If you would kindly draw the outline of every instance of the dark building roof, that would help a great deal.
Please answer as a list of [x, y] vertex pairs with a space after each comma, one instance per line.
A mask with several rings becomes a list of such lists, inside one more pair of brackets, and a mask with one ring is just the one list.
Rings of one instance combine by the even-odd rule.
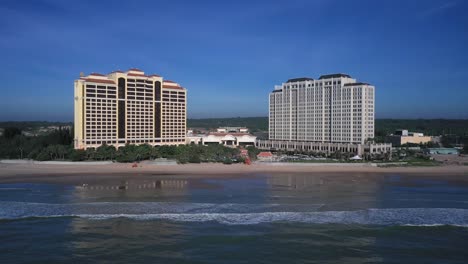
[[315, 79], [307, 77], [303, 77], [301, 78], [297, 78], [289, 79], [286, 83], [298, 82], [307, 81], [311, 81]]
[[356, 83], [349, 83], [343, 85], [345, 86], [353, 86], [366, 85], [370, 85], [367, 83], [358, 82]]
[[319, 80], [323, 79], [338, 78], [344, 77], [347, 78], [351, 78], [351, 76], [347, 74], [339, 73], [335, 73], [337, 74], [333, 74], [323, 75], [319, 77]]

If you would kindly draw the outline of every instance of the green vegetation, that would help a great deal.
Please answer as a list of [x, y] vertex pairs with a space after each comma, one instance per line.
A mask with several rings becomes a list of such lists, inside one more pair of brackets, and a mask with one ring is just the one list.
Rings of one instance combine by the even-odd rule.
[[5, 128], [4, 134], [0, 138], [0, 158], [10, 158], [8, 159], [27, 158], [40, 160], [59, 159], [64, 159], [68, 157], [71, 147], [73, 137], [69, 129], [64, 129], [60, 128], [46, 135], [34, 137], [23, 136], [20, 129], [16, 128]]
[[24, 131], [28, 129], [34, 129], [42, 127], [48, 127], [52, 126], [59, 127], [71, 126], [74, 124], [71, 122], [58, 122], [38, 121], [7, 121], [3, 122], [0, 122], [0, 128], [14, 127]]
[[[71, 123], [49, 122], [0, 122], [0, 129], [2, 133], [0, 137], [0, 158], [13, 159], [19, 159], [26, 158], [40, 160], [72, 160], [76, 161], [87, 160], [114, 160], [120, 162], [131, 162], [162, 157], [176, 159], [181, 163], [222, 162], [229, 164], [232, 160], [243, 161], [238, 156], [238, 150], [217, 145], [211, 146], [203, 146], [193, 145], [173, 147], [166, 146], [154, 147], [147, 145], [136, 146], [130, 145], [123, 147], [118, 150], [111, 146], [102, 146], [96, 149], [80, 150], [73, 150], [72, 145], [73, 136], [72, 134]], [[412, 120], [376, 119], [376, 136], [382, 138], [386, 135], [402, 128], [431, 135], [445, 134], [441, 140], [441, 145], [447, 147], [463, 145], [462, 153], [468, 154], [468, 120], [422, 119]], [[253, 132], [258, 131], [268, 131], [268, 117], [252, 117], [248, 118], [188, 119], [189, 127], [212, 129], [222, 126], [245, 126]], [[406, 158], [418, 156], [407, 149], [402, 149], [391, 159], [394, 161], [402, 161]], [[339, 160], [348, 160], [350, 156], [343, 153], [337, 152], [330, 157]], [[248, 147], [250, 159], [255, 160], [259, 150], [253, 147]], [[366, 160], [389, 160], [389, 157], [382, 156], [380, 157], [362, 157]], [[419, 147], [438, 147], [434, 143]], [[40, 133], [24, 133], [32, 131], [43, 131]], [[316, 153], [313, 156], [325, 156]], [[68, 128], [60, 128], [64, 125]]]
[[60, 128], [47, 135], [32, 137], [22, 135], [20, 129], [6, 129], [4, 135], [0, 137], [0, 158], [11, 159], [21, 159], [25, 158], [43, 161], [51, 160], [96, 161], [114, 160], [118, 162], [132, 162], [160, 158], [176, 159], [180, 163], [222, 162], [229, 165], [235, 161], [243, 161], [242, 159], [238, 159], [239, 153], [238, 149], [229, 148], [221, 145], [211, 145], [207, 146], [195, 145], [163, 146], [153, 147], [149, 145], [127, 145], [118, 149], [112, 146], [103, 145], [95, 149], [91, 148], [86, 150], [74, 150], [72, 146], [72, 141], [73, 137], [70, 130]]
[[[376, 137], [383, 137], [399, 129], [407, 129], [411, 131], [424, 133], [428, 135], [443, 135], [468, 136], [468, 119], [376, 119]], [[236, 118], [219, 118], [197, 119], [187, 119], [188, 127], [195, 128], [213, 129], [218, 127], [227, 126], [237, 126], [249, 128], [252, 132], [263, 131], [268, 131], [268, 117], [238, 117]], [[72, 122], [51, 122], [41, 121], [19, 122], [8, 121], [10, 122], [0, 122], [0, 128], [14, 127], [19, 129], [25, 131], [54, 126], [57, 127], [73, 126]]]
[[251, 132], [264, 131], [268, 130], [268, 117], [246, 117], [244, 118], [238, 117], [236, 118], [220, 118], [198, 119], [188, 119], [187, 122], [188, 127], [193, 128], [215, 129], [215, 128], [228, 126], [237, 127], [245, 127], [249, 128]]

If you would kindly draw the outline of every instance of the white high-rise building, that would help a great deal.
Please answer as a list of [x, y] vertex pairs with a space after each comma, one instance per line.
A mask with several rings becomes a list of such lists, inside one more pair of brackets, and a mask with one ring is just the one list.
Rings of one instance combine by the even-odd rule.
[[364, 144], [366, 140], [374, 137], [374, 131], [375, 87], [366, 83], [358, 82], [347, 74], [321, 75], [318, 80], [310, 78], [301, 78], [291, 79], [279, 86], [275, 86], [274, 91], [269, 94], [269, 140], [333, 143], [347, 143]]

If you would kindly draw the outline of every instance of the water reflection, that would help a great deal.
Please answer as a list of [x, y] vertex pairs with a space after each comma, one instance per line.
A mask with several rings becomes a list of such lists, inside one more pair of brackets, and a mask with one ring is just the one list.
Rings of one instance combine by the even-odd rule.
[[135, 201], [138, 199], [158, 199], [158, 200], [171, 197], [173, 198], [178, 197], [177, 200], [184, 196], [188, 196], [189, 184], [189, 180], [179, 180], [165, 179], [151, 180], [129, 179], [124, 179], [122, 180], [110, 180], [105, 182], [93, 184], [83, 184], [75, 187], [74, 196], [74, 202], [93, 200], [99, 201], [107, 199], [112, 199], [109, 201]]
[[[316, 261], [320, 263], [353, 263], [378, 262], [413, 263], [417, 262], [462, 263], [466, 256], [467, 229], [459, 226], [468, 223], [468, 189], [466, 183], [443, 178], [435, 181], [429, 177], [413, 177], [397, 175], [331, 174], [287, 174], [283, 175], [249, 175], [227, 178], [163, 178], [154, 179], [126, 177], [77, 186], [73, 188], [53, 185], [0, 185], [0, 214], [18, 217], [0, 223], [0, 251], [5, 259], [20, 262], [63, 262], [70, 259], [74, 262], [109, 262], [116, 263], [147, 262], [166, 263], [195, 262], [206, 263], [233, 262], [267, 262], [288, 263], [293, 259], [298, 262]], [[432, 226], [439, 222], [446, 226]]]

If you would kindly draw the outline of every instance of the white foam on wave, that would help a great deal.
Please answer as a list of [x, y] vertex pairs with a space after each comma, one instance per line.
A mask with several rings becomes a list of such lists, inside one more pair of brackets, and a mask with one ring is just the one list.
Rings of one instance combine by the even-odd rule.
[[155, 202], [103, 202], [81, 203], [56, 204], [44, 203], [13, 202], [0, 202], [0, 219], [5, 218], [12, 219], [20, 217], [29, 217], [27, 216], [39, 217], [53, 215], [87, 215], [102, 214], [109, 215], [122, 214], [137, 215], [141, 214], [186, 213], [244, 213], [263, 212], [267, 211], [271, 212], [292, 211], [314, 211], [322, 207], [323, 204], [250, 204], [228, 203], [199, 203]]
[[[451, 209], [439, 208], [430, 208], [429, 212], [421, 214], [424, 208], [409, 208], [405, 209], [373, 209], [354, 211], [336, 211], [314, 212], [276, 212], [246, 213], [242, 214], [234, 213], [227, 214], [223, 213], [207, 213], [185, 214], [148, 214], [138, 215], [124, 214], [108, 215], [104, 214], [92, 215], [75, 215], [78, 217], [96, 220], [103, 220], [115, 218], [127, 218], [137, 220], [166, 220], [182, 222], [215, 222], [230, 225], [251, 225], [255, 224], [280, 222], [287, 223], [330, 224], [350, 224], [373, 225], [393, 225], [434, 227], [447, 225], [468, 227], [468, 221], [459, 221], [462, 220], [467, 220], [468, 210], [458, 211], [454, 218], [446, 218], [446, 211]], [[424, 217], [431, 213], [431, 218]]]
[[305, 208], [276, 204], [232, 204], [166, 203], [99, 203], [77, 204], [52, 204], [5, 202], [0, 202], [0, 219], [7, 219], [11, 220], [35, 217], [47, 218], [52, 217], [76, 217], [94, 220], [103, 220], [117, 218], [124, 218], [147, 221], [154, 220], [165, 220], [181, 222], [215, 222], [230, 225], [249, 225], [265, 223], [279, 223], [342, 224], [382, 225], [421, 226], [438, 226], [442, 225], [463, 226], [468, 226], [468, 209], [444, 208], [379, 208], [351, 211], [307, 211], [299, 210], [271, 211], [275, 209], [303, 209]]

